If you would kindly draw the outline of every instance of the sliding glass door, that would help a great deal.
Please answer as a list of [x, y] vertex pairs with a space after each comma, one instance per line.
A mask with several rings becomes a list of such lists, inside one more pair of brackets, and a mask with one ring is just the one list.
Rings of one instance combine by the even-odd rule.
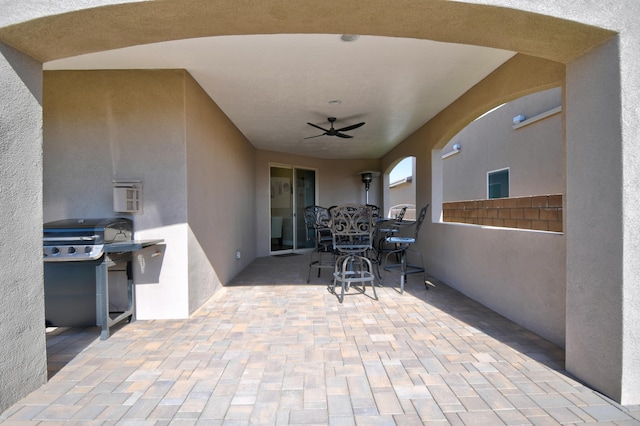
[[308, 239], [304, 218], [304, 207], [315, 204], [316, 194], [316, 184], [315, 171], [311, 170], [279, 165], [270, 167], [270, 221], [271, 225], [270, 240], [271, 254], [278, 254], [292, 253], [306, 248], [313, 247], [314, 242]]

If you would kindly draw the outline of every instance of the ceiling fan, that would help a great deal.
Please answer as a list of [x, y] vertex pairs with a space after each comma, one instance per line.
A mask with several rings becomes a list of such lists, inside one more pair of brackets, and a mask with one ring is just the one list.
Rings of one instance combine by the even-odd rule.
[[314, 136], [304, 138], [309, 139], [326, 135], [327, 136], [335, 136], [343, 138], [352, 138], [353, 136], [346, 134], [340, 132], [352, 130], [362, 126], [366, 123], [363, 122], [348, 126], [337, 129], [334, 129], [333, 123], [336, 121], [336, 117], [328, 117], [328, 120], [331, 124], [330, 129], [325, 129], [312, 123], [307, 123], [307, 124], [323, 131], [325, 133]]

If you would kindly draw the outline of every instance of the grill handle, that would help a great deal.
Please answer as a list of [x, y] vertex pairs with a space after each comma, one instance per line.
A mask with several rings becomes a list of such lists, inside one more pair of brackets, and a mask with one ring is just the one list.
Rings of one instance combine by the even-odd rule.
[[98, 239], [99, 237], [98, 235], [94, 235], [92, 236], [86, 236], [64, 237], [44, 237], [43, 240], [44, 242], [63, 241], [94, 241]]

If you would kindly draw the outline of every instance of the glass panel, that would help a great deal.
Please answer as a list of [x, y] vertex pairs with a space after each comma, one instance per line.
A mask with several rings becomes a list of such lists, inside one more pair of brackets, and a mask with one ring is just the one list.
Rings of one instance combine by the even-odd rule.
[[296, 231], [297, 239], [296, 249], [309, 248], [315, 247], [315, 234], [307, 231], [304, 219], [304, 211], [305, 207], [315, 205], [316, 200], [315, 187], [315, 171], [311, 170], [295, 169], [296, 181], [295, 194], [296, 214]]
[[488, 199], [500, 198], [504, 198], [509, 197], [509, 170], [507, 169], [488, 174]]
[[293, 239], [294, 235], [293, 228], [293, 169], [289, 168], [275, 167], [271, 167], [270, 175], [271, 227], [270, 238], [271, 236], [271, 251], [293, 250]]

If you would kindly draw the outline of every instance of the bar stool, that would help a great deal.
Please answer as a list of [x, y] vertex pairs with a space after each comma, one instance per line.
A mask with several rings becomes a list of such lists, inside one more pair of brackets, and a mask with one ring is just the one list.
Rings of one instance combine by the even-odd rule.
[[330, 219], [329, 210], [323, 207], [314, 205], [305, 207], [304, 212], [305, 223], [307, 230], [307, 240], [311, 240], [311, 234], [313, 234], [316, 246], [315, 250], [311, 253], [307, 283], [310, 283], [311, 270], [314, 268], [318, 269], [318, 277], [320, 277], [322, 269], [333, 269], [334, 265], [334, 258], [332, 236], [328, 224]]
[[[397, 222], [395, 225], [398, 229], [414, 227], [414, 235], [410, 237], [396, 235], [392, 235], [385, 238], [386, 243], [395, 245], [396, 249], [389, 250], [386, 254], [384, 264], [384, 271], [390, 271], [396, 269], [400, 271], [400, 293], [404, 293], [404, 287], [408, 274], [423, 273], [423, 281], [427, 290], [426, 273], [422, 256], [419, 251], [411, 249], [417, 241], [420, 229], [425, 218], [429, 205], [429, 203], [421, 209], [418, 217], [415, 222]], [[420, 258], [420, 264], [410, 264], [407, 260], [407, 252], [415, 253]], [[398, 255], [400, 260], [399, 263], [388, 265], [388, 258], [392, 255]]]
[[[349, 291], [352, 286], [362, 294], [366, 294], [366, 286], [368, 282], [373, 292], [373, 299], [378, 300], [374, 284], [375, 278], [371, 261], [366, 255], [372, 246], [373, 218], [371, 209], [367, 206], [351, 204], [345, 204], [331, 209], [331, 220], [330, 225], [333, 241], [333, 248], [338, 254], [334, 267], [333, 282], [328, 288], [329, 292], [337, 296], [339, 302], [343, 303], [345, 292]], [[339, 296], [335, 289], [339, 282], [342, 290]]]

